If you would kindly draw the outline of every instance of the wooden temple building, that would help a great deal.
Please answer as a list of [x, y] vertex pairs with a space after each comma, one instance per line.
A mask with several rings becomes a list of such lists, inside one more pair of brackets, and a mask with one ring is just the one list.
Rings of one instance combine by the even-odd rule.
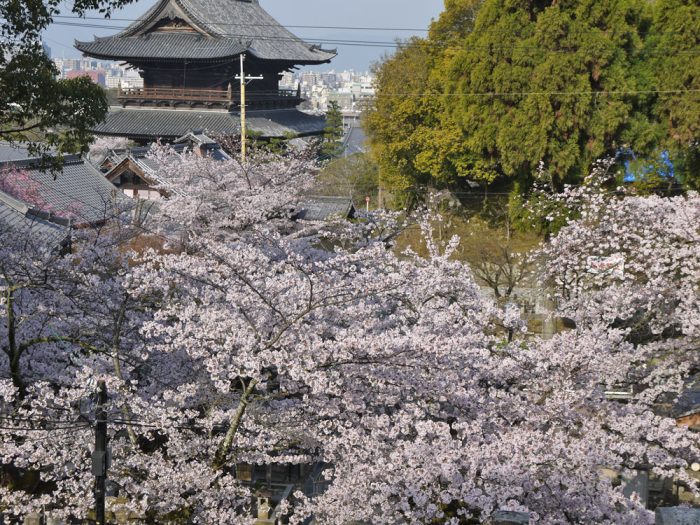
[[302, 99], [298, 90], [279, 90], [279, 75], [300, 66], [328, 63], [337, 53], [304, 42], [274, 20], [259, 4], [258, 0], [159, 0], [151, 9], [122, 32], [112, 36], [74, 44], [84, 55], [100, 59], [123, 61], [139, 71], [144, 80], [144, 88], [118, 89], [119, 106], [113, 107], [104, 123], [93, 130], [96, 135], [127, 137], [143, 144], [159, 139], [171, 141], [193, 130], [203, 130], [212, 136], [240, 134], [240, 55], [244, 55], [245, 77], [264, 77], [251, 81], [246, 88], [246, 125], [252, 133], [263, 138], [316, 135], [322, 133], [325, 123], [324, 118], [309, 115], [296, 109]]

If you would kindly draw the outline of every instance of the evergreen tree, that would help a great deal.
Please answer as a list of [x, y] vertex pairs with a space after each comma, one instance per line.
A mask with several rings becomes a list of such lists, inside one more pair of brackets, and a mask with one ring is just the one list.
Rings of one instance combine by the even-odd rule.
[[693, 0], [656, 0], [647, 3], [628, 0], [446, 0], [446, 10], [432, 26], [428, 39], [408, 42], [378, 68], [378, 89], [373, 113], [367, 119], [367, 129], [385, 188], [402, 190], [417, 185], [449, 183], [465, 178], [489, 183], [497, 179], [514, 179], [520, 188], [527, 188], [537, 176], [539, 163], [546, 165], [547, 181], [556, 189], [566, 182], [579, 182], [597, 158], [617, 156], [621, 150], [632, 150], [637, 158], [658, 158], [660, 150], [668, 149], [683, 161], [683, 169], [687, 174], [698, 159], [699, 94], [691, 91], [698, 88], [698, 12], [700, 8]]
[[566, 180], [576, 180], [587, 171], [593, 160], [605, 155], [614, 155], [623, 144], [630, 144], [639, 151], [634, 131], [648, 126], [643, 100], [631, 93], [640, 87], [632, 74], [632, 65], [641, 46], [637, 23], [644, 17], [643, 4], [629, 0], [615, 1], [588, 0], [563, 2], [488, 0], [481, 6], [474, 31], [466, 38], [463, 50], [447, 60], [451, 111], [464, 132], [466, 149], [479, 157], [494, 159], [495, 174], [525, 179], [531, 176], [540, 162], [544, 162], [556, 184]]
[[337, 158], [342, 154], [343, 148], [342, 139], [344, 134], [343, 125], [343, 117], [339, 105], [335, 100], [328, 103], [328, 109], [326, 115], [326, 124], [323, 136], [323, 142], [320, 151], [321, 157], [325, 159]]
[[428, 39], [413, 38], [402, 44], [394, 55], [385, 59], [376, 69], [376, 81], [377, 91], [373, 108], [366, 116], [365, 123], [375, 159], [380, 167], [380, 183], [383, 188], [395, 190], [407, 190], [412, 187], [448, 182], [459, 176], [466, 176], [468, 155], [462, 146], [462, 133], [447, 110], [442, 92], [444, 84], [439, 65], [444, 55], [471, 31], [480, 0], [446, 0], [446, 11], [432, 25]]
[[[657, 95], [655, 109], [662, 129], [661, 135], [666, 138], [662, 144], [670, 153], [676, 165], [676, 170], [688, 185], [700, 190], [700, 53], [700, 4], [695, 0], [657, 0], [655, 6], [653, 33], [653, 40], [649, 46], [653, 54], [652, 69], [658, 89], [671, 92]], [[677, 93], [682, 90], [687, 93]]]

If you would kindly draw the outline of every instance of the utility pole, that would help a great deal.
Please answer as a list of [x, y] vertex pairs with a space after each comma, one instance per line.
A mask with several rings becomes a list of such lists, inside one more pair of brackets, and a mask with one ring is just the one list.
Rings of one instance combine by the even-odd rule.
[[245, 53], [240, 54], [240, 74], [235, 77], [240, 80], [240, 95], [241, 99], [240, 104], [241, 126], [241, 159], [243, 163], [246, 159], [247, 126], [246, 123], [246, 86], [249, 81], [256, 80], [263, 80], [263, 76], [254, 77], [246, 76], [244, 70]]
[[107, 391], [105, 381], [99, 380], [97, 390], [96, 420], [95, 437], [95, 448], [92, 457], [92, 472], [95, 477], [95, 487], [94, 491], [95, 501], [95, 520], [98, 525], [106, 525], [105, 509], [106, 487], [107, 472], [109, 465], [109, 456], [107, 448], [107, 422], [105, 406], [107, 399]]

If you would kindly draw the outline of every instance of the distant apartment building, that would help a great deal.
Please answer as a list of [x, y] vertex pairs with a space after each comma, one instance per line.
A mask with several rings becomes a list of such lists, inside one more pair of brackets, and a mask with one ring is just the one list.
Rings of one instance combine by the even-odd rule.
[[104, 71], [94, 70], [72, 70], [65, 73], [65, 78], [72, 79], [82, 77], [87, 77], [91, 79], [94, 83], [106, 88], [106, 76]]
[[296, 89], [298, 84], [293, 72], [285, 72], [281, 74], [280, 79], [279, 85], [281, 89]]
[[133, 70], [117, 70], [115, 71], [110, 71], [106, 78], [106, 87], [109, 89], [117, 89], [121, 87], [123, 89], [139, 89], [144, 87], [144, 79]]
[[117, 89], [121, 85], [122, 88], [143, 88], [143, 80], [137, 71], [112, 61], [100, 61], [92, 59], [54, 58], [53, 60], [59, 72], [61, 78], [73, 78], [84, 76], [91, 78], [92, 81], [108, 89]]

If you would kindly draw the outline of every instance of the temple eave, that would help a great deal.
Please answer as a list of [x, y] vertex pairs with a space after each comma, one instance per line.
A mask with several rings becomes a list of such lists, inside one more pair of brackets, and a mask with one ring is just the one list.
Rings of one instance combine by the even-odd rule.
[[[184, 135], [193, 130], [203, 130], [211, 136], [230, 135], [240, 134], [240, 114], [236, 112], [222, 111], [211, 111], [113, 108], [103, 123], [92, 130], [96, 135], [128, 137], [137, 140], [173, 140]], [[325, 127], [325, 118], [304, 113], [296, 109], [274, 110], [248, 111], [247, 123], [250, 130], [264, 138], [283, 138], [290, 135], [302, 137], [321, 134]]]

